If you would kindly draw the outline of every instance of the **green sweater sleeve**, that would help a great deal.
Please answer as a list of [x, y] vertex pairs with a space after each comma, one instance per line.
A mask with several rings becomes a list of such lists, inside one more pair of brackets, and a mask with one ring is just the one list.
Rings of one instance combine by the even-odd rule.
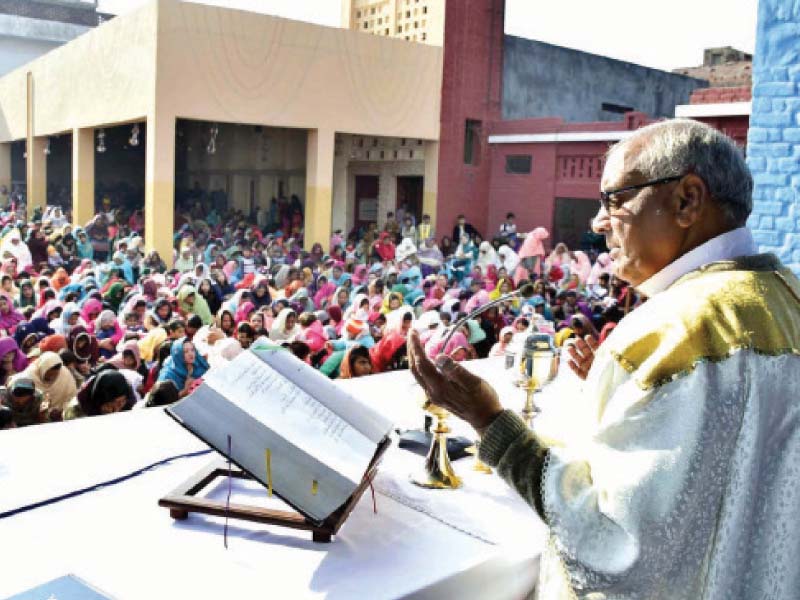
[[497, 417], [485, 431], [480, 444], [480, 459], [495, 468], [500, 476], [519, 493], [526, 502], [533, 507], [542, 519], [546, 521], [543, 505], [541, 484], [547, 456], [549, 450], [539, 442], [535, 435], [515, 413], [507, 409]]

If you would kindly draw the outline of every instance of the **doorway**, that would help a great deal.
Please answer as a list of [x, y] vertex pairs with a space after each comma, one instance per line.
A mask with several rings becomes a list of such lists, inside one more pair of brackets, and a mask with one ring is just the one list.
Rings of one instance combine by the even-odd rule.
[[586, 234], [590, 232], [591, 222], [598, 210], [597, 200], [557, 198], [555, 206], [553, 245], [563, 241], [571, 250], [581, 249], [584, 244]]
[[421, 222], [422, 216], [422, 212], [424, 181], [424, 177], [420, 176], [397, 176], [397, 183], [396, 209], [403, 209], [403, 213], [413, 215], [416, 223]]
[[355, 204], [354, 227], [357, 232], [359, 230], [366, 231], [368, 224], [373, 222], [377, 224], [378, 220], [378, 203], [379, 179], [377, 175], [357, 175], [355, 178]]

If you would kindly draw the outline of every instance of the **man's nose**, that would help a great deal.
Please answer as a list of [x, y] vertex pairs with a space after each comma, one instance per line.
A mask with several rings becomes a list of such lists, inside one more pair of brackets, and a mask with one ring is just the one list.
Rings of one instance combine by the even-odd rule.
[[597, 234], [604, 234], [610, 231], [610, 218], [604, 207], [600, 204], [599, 210], [591, 222], [592, 231]]

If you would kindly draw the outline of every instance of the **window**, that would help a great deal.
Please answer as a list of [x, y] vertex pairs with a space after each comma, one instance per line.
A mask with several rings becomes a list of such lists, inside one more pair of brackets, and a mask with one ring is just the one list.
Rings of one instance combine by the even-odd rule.
[[367, 29], [369, 24], [368, 21], [365, 21], [362, 28]]
[[468, 119], [465, 121], [464, 144], [464, 164], [475, 165], [479, 164], [480, 148], [480, 143], [481, 121]]
[[356, 17], [357, 19], [361, 17], [361, 11], [357, 11], [356, 13]]
[[418, 22], [415, 21], [414, 23], [414, 27], [415, 29], [418, 28], [419, 24], [418, 26]]
[[508, 174], [530, 174], [532, 167], [532, 159], [531, 155], [507, 155], [506, 158], [505, 172]]
[[424, 31], [421, 35], [422, 42], [423, 41], [427, 40], [426, 39], [426, 34]]
[[422, 8], [422, 12], [423, 14], [427, 14], [427, 6], [423, 6]]
[[402, 33], [402, 26], [397, 26], [397, 33]]
[[410, 18], [411, 17], [411, 13], [410, 10], [408, 11], [406, 11], [406, 18]]
[[603, 102], [601, 106], [601, 110], [612, 113], [617, 114], [622, 114], [633, 111], [633, 107], [626, 106], [613, 103], [607, 103]]
[[374, 15], [376, 10], [374, 7], [372, 8], [371, 9], [370, 14]]
[[384, 33], [387, 37], [390, 33], [390, 32], [389, 28], [386, 28], [384, 32]]

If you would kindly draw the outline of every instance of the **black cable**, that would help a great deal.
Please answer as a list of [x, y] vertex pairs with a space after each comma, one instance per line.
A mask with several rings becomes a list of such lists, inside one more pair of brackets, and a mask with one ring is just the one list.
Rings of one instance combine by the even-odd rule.
[[0, 520], [9, 517], [32, 510], [53, 504], [91, 492], [96, 491], [107, 486], [115, 485], [142, 474], [154, 468], [168, 463], [174, 460], [199, 456], [210, 453], [214, 450], [208, 449], [195, 452], [172, 456], [146, 466], [131, 473], [96, 484], [47, 499], [19, 507], [0, 513]]

